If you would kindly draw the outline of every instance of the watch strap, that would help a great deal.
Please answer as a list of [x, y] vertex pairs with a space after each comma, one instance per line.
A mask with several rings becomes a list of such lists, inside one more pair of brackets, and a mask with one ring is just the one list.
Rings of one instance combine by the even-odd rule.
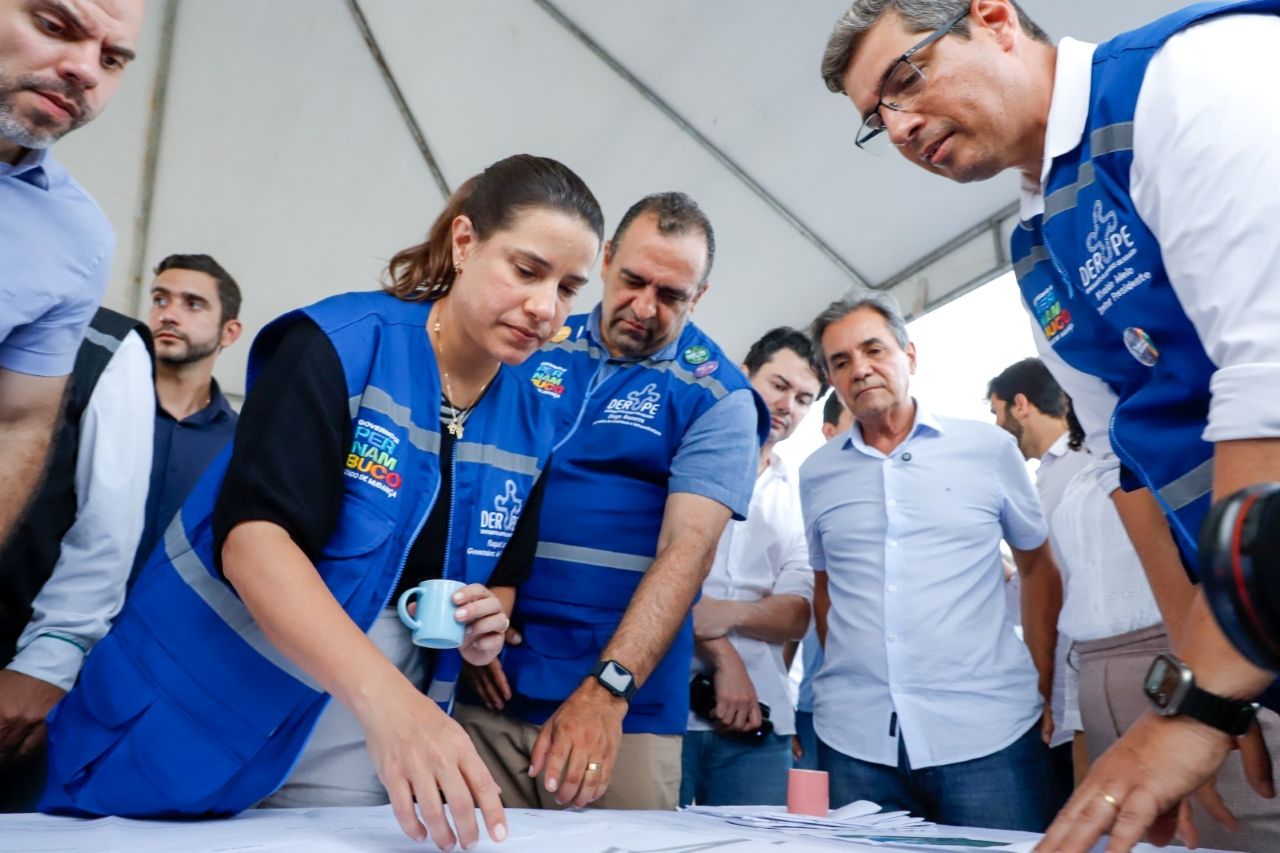
[[1240, 737], [1247, 733], [1255, 718], [1259, 707], [1257, 703], [1245, 701], [1228, 699], [1206, 691], [1192, 684], [1176, 713], [1187, 716], [1221, 731], [1233, 737]]
[[[614, 695], [619, 697], [629, 703], [638, 689], [634, 675], [625, 667], [613, 660], [607, 659], [601, 659], [596, 662], [591, 671], [591, 675], [607, 690]], [[628, 680], [628, 686], [621, 690], [610, 684], [602, 677], [604, 673], [611, 666], [624, 673]]]

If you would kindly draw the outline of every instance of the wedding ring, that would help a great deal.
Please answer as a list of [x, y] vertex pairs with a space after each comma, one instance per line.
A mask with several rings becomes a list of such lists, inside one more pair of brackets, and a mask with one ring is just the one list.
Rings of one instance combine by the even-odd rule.
[[593, 762], [589, 762], [586, 767], [587, 772], [598, 771], [600, 768], [600, 764]]
[[1099, 792], [1100, 796], [1111, 806], [1118, 811], [1120, 808], [1120, 804], [1118, 800], [1107, 792], [1103, 791]]

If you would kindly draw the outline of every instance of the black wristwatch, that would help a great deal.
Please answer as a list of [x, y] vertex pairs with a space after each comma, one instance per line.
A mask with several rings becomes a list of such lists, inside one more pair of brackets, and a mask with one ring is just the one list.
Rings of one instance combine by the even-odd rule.
[[1255, 719], [1259, 707], [1258, 703], [1230, 699], [1213, 694], [1196, 686], [1191, 669], [1174, 656], [1162, 654], [1156, 657], [1149, 670], [1144, 685], [1144, 692], [1162, 716], [1185, 716], [1208, 725], [1233, 737], [1240, 737], [1246, 734]]
[[591, 674], [604, 688], [614, 695], [628, 702], [638, 689], [633, 674], [614, 660], [599, 660], [593, 668]]

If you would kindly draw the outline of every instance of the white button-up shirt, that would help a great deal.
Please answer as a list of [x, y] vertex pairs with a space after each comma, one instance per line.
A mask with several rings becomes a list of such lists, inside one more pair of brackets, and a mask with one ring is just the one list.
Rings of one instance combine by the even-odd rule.
[[[712, 566], [702, 588], [703, 595], [726, 600], [754, 602], [771, 595], [791, 594], [812, 603], [813, 583], [795, 476], [775, 452], [754, 485], [747, 521], [731, 521], [722, 532]], [[759, 699], [770, 708], [770, 718], [778, 735], [795, 734], [794, 713], [781, 646], [731, 632], [727, 637], [743, 661]], [[693, 731], [709, 731], [713, 726], [691, 712], [687, 727]], [[694, 674], [709, 669], [697, 656], [693, 661]]]
[[[1211, 381], [1212, 400], [1203, 439], [1210, 442], [1280, 436], [1280, 368], [1280, 287], [1276, 287], [1275, 270], [1280, 267], [1280, 159], [1274, 141], [1280, 137], [1280, 110], [1275, 109], [1274, 81], [1280, 76], [1280, 17], [1262, 14], [1240, 14], [1211, 19], [1171, 37], [1149, 62], [1135, 110], [1131, 193], [1136, 211], [1158, 240], [1171, 285], [1216, 369]], [[1052, 160], [1078, 146], [1087, 120], [1094, 45], [1064, 38], [1060, 43], [1045, 141], [1045, 161], [1040, 182], [1023, 178], [1021, 214], [1024, 219], [1044, 210], [1043, 185]], [[1116, 397], [1107, 385], [1068, 366], [1051, 348], [1038, 324], [1033, 322], [1033, 338], [1048, 367], [1072, 398], [1094, 454], [1102, 460], [1110, 455], [1108, 428]], [[1100, 474], [1105, 492], [1118, 488], [1118, 460]]]
[[1038, 500], [1013, 437], [995, 425], [929, 415], [919, 408], [910, 436], [887, 456], [864, 443], [859, 426], [816, 451], [801, 467], [802, 505], [812, 567], [826, 572], [830, 599], [825, 663], [814, 682], [816, 733], [826, 744], [851, 757], [894, 767], [898, 762], [898, 737], [902, 736], [912, 768], [949, 764], [994, 754], [1027, 732], [1044, 711], [1036, 672], [1028, 650], [1013, 631], [1004, 594], [999, 544], [1002, 537], [1019, 550], [1035, 549], [1046, 540], [1046, 527]]
[[[1064, 432], [1043, 455], [1036, 473], [1035, 484], [1045, 518], [1050, 524], [1055, 510], [1061, 502], [1068, 484], [1076, 473], [1088, 465], [1092, 458], [1085, 450], [1074, 451], [1069, 448], [1069, 433]], [[1067, 660], [1070, 643], [1062, 628], [1060, 620], [1051, 698], [1051, 708], [1055, 728], [1050, 745], [1055, 748], [1071, 742], [1079, 726], [1072, 723], [1079, 719], [1078, 710], [1072, 716], [1068, 710], [1077, 708], [1078, 681]], [[1055, 546], [1053, 552], [1057, 564], [1062, 570], [1062, 556]]]
[[75, 684], [86, 655], [106, 633], [124, 602], [130, 570], [142, 532], [152, 456], [155, 403], [151, 357], [137, 332], [126, 336], [100, 376], [82, 415], [75, 478], [77, 505], [75, 521], [62, 538], [60, 555], [50, 576], [32, 602], [33, 616], [17, 641], [17, 654], [6, 667], [68, 690]]

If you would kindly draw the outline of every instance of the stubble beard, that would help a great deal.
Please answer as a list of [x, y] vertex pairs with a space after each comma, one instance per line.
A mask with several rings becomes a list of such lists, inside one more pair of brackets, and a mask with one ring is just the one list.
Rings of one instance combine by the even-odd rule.
[[[0, 64], [0, 137], [28, 149], [44, 149], [50, 147], [61, 137], [83, 125], [93, 118], [84, 97], [83, 89], [67, 83], [50, 84], [35, 77], [29, 76], [18, 79], [11, 79]], [[63, 128], [59, 129], [57, 124], [39, 113], [32, 120], [24, 120], [15, 113], [13, 100], [18, 91], [41, 90], [54, 92], [75, 103], [78, 114]]]
[[169, 355], [163, 355], [157, 352], [157, 360], [169, 366], [180, 367], [203, 360], [217, 353], [219, 349], [219, 344], [216, 338], [206, 342], [194, 343], [188, 339], [182, 338], [187, 344], [185, 351], [179, 354]]

